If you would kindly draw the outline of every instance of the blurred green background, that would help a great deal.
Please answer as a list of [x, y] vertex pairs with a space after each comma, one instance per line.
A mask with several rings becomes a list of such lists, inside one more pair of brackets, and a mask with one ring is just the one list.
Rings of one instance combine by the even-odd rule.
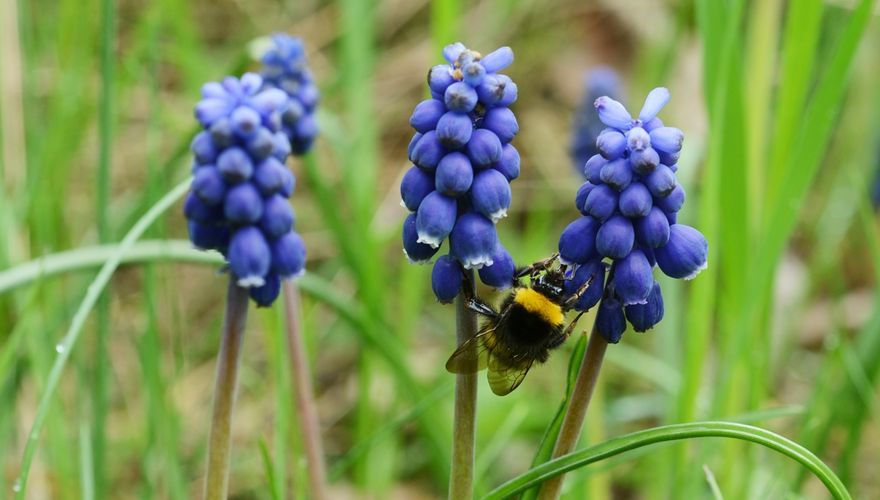
[[[445, 44], [457, 40], [484, 53], [509, 44], [517, 59], [506, 72], [517, 82], [522, 177], [514, 182], [511, 215], [499, 224], [501, 239], [520, 265], [551, 254], [563, 227], [577, 215], [573, 201], [581, 180], [567, 156], [573, 114], [582, 97], [585, 71], [602, 63], [622, 73], [626, 106], [638, 110], [648, 89], [667, 85], [673, 96], [660, 118], [686, 132], [679, 175], [689, 194], [681, 219], [703, 231], [710, 243], [710, 268], [692, 282], [663, 281], [667, 317], [652, 333], [627, 335], [610, 349], [582, 440], [583, 445], [651, 426], [710, 418], [747, 422], [777, 431], [806, 446], [831, 465], [858, 499], [880, 497], [880, 422], [876, 412], [880, 363], [880, 240], [872, 197], [878, 165], [880, 35], [876, 5], [870, 0], [592, 1], [220, 1], [0, 0], [0, 497], [12, 496], [37, 408], [68, 329], [100, 264], [112, 257], [120, 240], [154, 203], [189, 175], [188, 144], [196, 129], [192, 113], [202, 83], [257, 67], [249, 48], [255, 39], [278, 30], [304, 38], [323, 97], [319, 117], [323, 133], [312, 156], [289, 162], [299, 181], [293, 203], [309, 255], [302, 310], [334, 498], [432, 498], [445, 496], [451, 438], [452, 378], [442, 367], [455, 345], [453, 307], [436, 304], [430, 290], [430, 267], [408, 265], [400, 250], [399, 178], [406, 169], [410, 110], [426, 95], [425, 74]], [[28, 483], [27, 498], [191, 498], [200, 493], [224, 288], [214, 258], [190, 251], [179, 202], [154, 222], [117, 272], [72, 350], [47, 415]], [[568, 474], [567, 498], [704, 498], [717, 489], [727, 498], [824, 497], [822, 485], [786, 458], [744, 443], [703, 440], [644, 448]], [[234, 429], [231, 492], [235, 498], [306, 498], [305, 464], [297, 429], [281, 312], [274, 309], [253, 312], [249, 321]], [[526, 470], [564, 394], [571, 340], [509, 397], [495, 397], [480, 377], [476, 479], [479, 494]]]

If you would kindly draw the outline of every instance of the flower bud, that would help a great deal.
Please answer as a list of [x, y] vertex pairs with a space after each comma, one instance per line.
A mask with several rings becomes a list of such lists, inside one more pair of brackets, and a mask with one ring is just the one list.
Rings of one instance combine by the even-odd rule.
[[597, 232], [596, 237], [596, 250], [602, 255], [614, 259], [620, 259], [628, 255], [632, 249], [634, 242], [634, 230], [631, 222], [623, 216], [615, 215], [604, 222]]
[[269, 273], [265, 279], [265, 284], [259, 287], [253, 287], [249, 289], [249, 296], [256, 302], [258, 307], [267, 307], [271, 306], [280, 294], [281, 282], [280, 277], [276, 274]]
[[224, 118], [219, 120], [218, 120], [210, 126], [209, 131], [212, 140], [217, 148], [225, 148], [231, 146], [233, 142], [233, 134], [232, 127], [228, 119]]
[[656, 199], [656, 205], [667, 213], [674, 213], [679, 211], [685, 200], [685, 191], [680, 185], [676, 185], [675, 187], [669, 195], [665, 197]]
[[513, 278], [515, 271], [515, 265], [512, 258], [506, 249], [498, 242], [495, 251], [492, 256], [493, 263], [478, 270], [478, 274], [482, 282], [488, 286], [498, 289], [505, 289], [511, 287], [513, 283]]
[[570, 223], [563, 231], [560, 237], [558, 248], [561, 262], [565, 264], [583, 264], [597, 257], [597, 253], [595, 244], [596, 240], [597, 232], [600, 226], [599, 222], [592, 217], [588, 216], [583, 216]]
[[518, 86], [506, 75], [499, 74], [495, 75], [498, 80], [502, 82], [503, 90], [503, 96], [495, 104], [495, 106], [509, 106], [517, 100], [518, 94]]
[[652, 147], [661, 153], [667, 153], [672, 154], [677, 153], [682, 149], [683, 133], [680, 129], [672, 127], [660, 127], [650, 131], [651, 143]]
[[282, 190], [286, 178], [286, 174], [290, 172], [281, 162], [274, 157], [269, 157], [256, 166], [253, 176], [253, 182], [263, 196], [269, 196]]
[[497, 49], [483, 57], [480, 61], [480, 63], [488, 73], [495, 73], [504, 69], [512, 64], [514, 59], [514, 54], [510, 47], [505, 46]]
[[452, 150], [456, 150], [461, 148], [469, 141], [473, 131], [473, 125], [469, 116], [465, 114], [449, 111], [442, 116], [439, 120], [436, 127], [436, 136], [438, 141], [446, 148]]
[[634, 218], [642, 217], [648, 214], [652, 207], [652, 195], [642, 182], [633, 182], [619, 194], [619, 207], [621, 214], [627, 217]]
[[583, 207], [586, 212], [600, 221], [604, 221], [613, 215], [617, 209], [619, 196], [616, 191], [604, 184], [598, 184], [590, 192], [587, 196]]
[[493, 169], [488, 169], [480, 172], [475, 176], [471, 188], [471, 202], [473, 209], [489, 218], [494, 223], [506, 216], [511, 200], [511, 190], [507, 179], [499, 172]]
[[632, 180], [633, 172], [626, 159], [621, 158], [611, 161], [602, 167], [600, 174], [601, 181], [619, 191], [627, 187]]
[[650, 248], [656, 248], [665, 245], [669, 238], [670, 226], [667, 217], [659, 207], [652, 207], [648, 214], [635, 222], [635, 231], [636, 237], [639, 243]]
[[428, 171], [433, 171], [441, 159], [447, 152], [441, 144], [437, 135], [434, 131], [429, 131], [421, 136], [412, 149], [409, 158], [416, 165]]
[[265, 201], [262, 215], [259, 222], [259, 227], [268, 238], [278, 238], [292, 230], [294, 223], [294, 215], [293, 210], [287, 200], [279, 194], [275, 194], [267, 199]]
[[244, 226], [233, 233], [229, 246], [228, 258], [231, 272], [235, 275], [237, 285], [245, 288], [258, 287], [264, 285], [265, 277], [269, 270], [271, 259], [270, 249], [261, 232], [255, 226]]
[[232, 112], [230, 116], [230, 122], [232, 125], [234, 133], [241, 139], [250, 139], [261, 127], [261, 115], [255, 110], [247, 106], [238, 106]]
[[489, 130], [495, 133], [503, 145], [511, 141], [519, 131], [519, 127], [515, 115], [509, 108], [503, 107], [496, 107], [488, 110], [483, 118], [481, 127]]
[[213, 206], [218, 205], [223, 201], [226, 191], [226, 186], [217, 168], [210, 166], [203, 166], [196, 169], [194, 175], [192, 183], [192, 190], [205, 204]]
[[417, 211], [416, 224], [419, 243], [427, 244], [434, 248], [438, 248], [444, 239], [451, 233], [456, 222], [457, 208], [456, 200], [434, 191], [424, 198]]
[[626, 322], [622, 305], [615, 297], [607, 297], [600, 303], [595, 322], [595, 329], [608, 343], [618, 343], [626, 329]]
[[211, 206], [202, 201], [196, 193], [190, 192], [185, 199], [183, 209], [187, 219], [203, 223], [216, 223], [221, 221], [222, 215], [222, 205]]
[[467, 154], [475, 168], [485, 168], [501, 159], [502, 149], [502, 144], [498, 137], [492, 132], [486, 129], [475, 129], [465, 148]]
[[414, 150], [416, 145], [423, 135], [423, 134], [416, 132], [412, 137], [408, 145], [407, 150], [407, 158], [412, 159]]
[[629, 130], [632, 126], [632, 117], [622, 104], [617, 101], [606, 96], [598, 98], [593, 104], [599, 115], [599, 119], [607, 126], [613, 128], [623, 131]]
[[225, 98], [205, 98], [198, 102], [195, 108], [195, 114], [196, 118], [206, 129], [219, 120], [227, 117], [232, 110], [233, 103], [229, 100]]
[[429, 245], [418, 242], [418, 237], [416, 225], [416, 214], [410, 214], [404, 221], [402, 232], [402, 238], [404, 249], [404, 253], [410, 262], [417, 263], [421, 263], [429, 261], [437, 252], [439, 247], [436, 248]]
[[648, 122], [654, 119], [661, 109], [668, 103], [670, 96], [669, 90], [663, 87], [659, 87], [654, 89], [649, 93], [639, 114], [639, 120], [643, 122]]
[[677, 185], [676, 179], [674, 173], [665, 165], [661, 164], [652, 172], [643, 178], [644, 183], [654, 197], [661, 198], [669, 195]]
[[597, 185], [602, 184], [601, 173], [602, 168], [608, 163], [600, 154], [596, 154], [589, 158], [584, 166], [584, 175], [590, 182]]
[[[660, 163], [670, 166], [674, 166], [679, 160], [680, 156], [680, 152], [671, 153], [661, 152], [663, 151], [658, 151]], [[674, 170], [673, 171], [677, 170], [677, 166]]]
[[609, 160], [614, 160], [620, 158], [626, 149], [627, 143], [626, 137], [621, 133], [614, 129], [606, 129], [597, 137], [596, 144], [597, 149], [602, 156]]
[[451, 64], [457, 62], [461, 55], [467, 51], [467, 48], [460, 42], [455, 42], [455, 43], [447, 45], [443, 48], [442, 53], [443, 57]]
[[650, 292], [645, 303], [629, 305], [625, 306], [625, 314], [627, 319], [637, 332], [644, 332], [652, 328], [662, 320], [664, 313], [664, 305], [660, 285], [657, 281], [654, 281]]
[[251, 182], [245, 182], [234, 186], [229, 189], [226, 196], [223, 207], [226, 219], [235, 224], [242, 224], [253, 223], [259, 220], [263, 212], [263, 201], [256, 187]]
[[452, 152], [445, 155], [437, 167], [434, 183], [432, 188], [445, 195], [455, 198], [462, 196], [471, 188], [474, 177], [473, 168], [467, 156], [459, 152]]
[[291, 146], [293, 154], [300, 155], [305, 153], [310, 149], [318, 130], [316, 120], [312, 114], [301, 117], [294, 126], [292, 131], [287, 134], [291, 137]]
[[664, 126], [663, 122], [658, 118], [656, 117], [651, 120], [647, 122], [643, 121], [642, 126], [646, 131], [650, 133], [653, 130]]
[[447, 254], [438, 258], [434, 264], [432, 271], [432, 288], [436, 298], [442, 303], [451, 303], [460, 292], [463, 280], [463, 276], [461, 266], [457, 260], [451, 255]]
[[634, 127], [627, 133], [626, 140], [626, 145], [631, 152], [642, 151], [651, 146], [651, 140], [648, 132], [641, 127]]
[[660, 158], [657, 152], [652, 147], [648, 147], [640, 151], [634, 151], [630, 154], [629, 161], [634, 171], [640, 175], [644, 176], [649, 174], [656, 169], [660, 162]]
[[226, 149], [217, 157], [217, 167], [224, 178], [230, 183], [240, 182], [250, 178], [253, 172], [253, 165], [251, 159], [244, 150], [236, 147]]
[[261, 161], [270, 156], [275, 149], [274, 134], [264, 127], [259, 127], [252, 137], [247, 141], [246, 146], [247, 151], [255, 162]]
[[570, 297], [579, 291], [582, 286], [589, 280], [592, 279], [591, 283], [581, 295], [578, 301], [575, 304], [573, 308], [579, 311], [587, 311], [596, 305], [602, 297], [604, 290], [604, 286], [606, 267], [604, 263], [599, 259], [594, 259], [578, 266], [571, 278], [563, 282], [563, 291], [565, 297]]
[[575, 200], [575, 204], [578, 211], [583, 215], [589, 215], [589, 213], [585, 207], [587, 197], [590, 193], [596, 186], [588, 181], [585, 181], [580, 187], [577, 192]]
[[188, 227], [189, 237], [195, 247], [204, 250], [217, 250], [224, 251], [229, 244], [229, 230], [225, 225], [211, 224], [206, 224], [198, 222], [194, 220], [188, 220]]
[[209, 164], [215, 161], [217, 154], [217, 148], [212, 139], [210, 133], [206, 131], [202, 131], [193, 138], [190, 148], [194, 155], [196, 160], [200, 164]]
[[403, 205], [412, 212], [415, 212], [425, 196], [434, 190], [434, 178], [430, 174], [413, 165], [404, 175], [401, 181], [400, 192]]
[[476, 105], [478, 98], [476, 90], [471, 86], [464, 82], [456, 82], [448, 86], [444, 94], [444, 100], [446, 108], [450, 111], [457, 113], [463, 114], [471, 112]]
[[466, 65], [462, 68], [463, 82], [472, 87], [476, 87], [480, 85], [487, 73], [487, 72], [483, 65], [477, 62], [473, 62]]
[[708, 244], [705, 238], [697, 229], [681, 224], [675, 224], [670, 227], [670, 234], [668, 242], [655, 250], [655, 257], [660, 268], [664, 273], [673, 278], [693, 279], [701, 270], [707, 268]]
[[441, 100], [442, 100], [446, 90], [455, 81], [452, 75], [450, 67], [447, 65], [438, 65], [431, 68], [428, 73], [428, 85], [436, 100], [439, 95]]
[[495, 105], [504, 98], [507, 84], [507, 80], [496, 75], [490, 75], [485, 76], [480, 84], [476, 88], [479, 100], [483, 104], [488, 107]]
[[614, 274], [615, 292], [624, 305], [645, 303], [653, 285], [652, 267], [644, 253], [640, 250], [634, 248], [628, 255], [616, 261], [614, 265]]
[[459, 217], [450, 236], [451, 253], [456, 257], [465, 269], [479, 269], [493, 264], [492, 256], [495, 252], [498, 241], [494, 225], [490, 220], [482, 215], [472, 212], [468, 212]]
[[291, 152], [291, 147], [290, 142], [287, 136], [282, 130], [273, 134], [273, 143], [272, 156], [282, 162], [284, 162]]
[[422, 134], [434, 129], [439, 119], [447, 111], [443, 102], [435, 99], [429, 99], [421, 102], [416, 106], [410, 118], [409, 124], [416, 130]]
[[304, 273], [304, 268], [306, 256], [306, 251], [304, 243], [302, 239], [298, 233], [291, 231], [270, 243], [272, 262], [272, 270], [283, 278], [290, 278], [298, 276]]
[[501, 156], [498, 162], [493, 165], [492, 167], [502, 173], [508, 181], [512, 181], [520, 176], [520, 165], [521, 159], [517, 150], [512, 144], [508, 143], [502, 147]]

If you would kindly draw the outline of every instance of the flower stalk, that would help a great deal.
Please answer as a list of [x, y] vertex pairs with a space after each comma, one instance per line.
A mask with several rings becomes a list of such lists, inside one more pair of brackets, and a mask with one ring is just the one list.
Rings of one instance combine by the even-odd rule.
[[[586, 413], [596, 385], [608, 342], [597, 330], [595, 325], [588, 342], [572, 394], [570, 403], [566, 412], [552, 455], [553, 459], [570, 453], [576, 445], [581, 433]], [[552, 478], [544, 483], [539, 494], [539, 500], [554, 500], [559, 498], [564, 478], [562, 474]]]
[[247, 316], [248, 302], [248, 290], [236, 285], [234, 277], [230, 276], [226, 309], [222, 332], [221, 345], [218, 361], [211, 427], [208, 449], [208, 459], [204, 493], [204, 500], [225, 500], [228, 495], [228, 484], [231, 449], [231, 433], [232, 415], [236, 397], [242, 343]]
[[320, 428], [316, 405], [314, 400], [309, 367], [301, 332], [299, 311], [300, 307], [299, 291], [291, 280], [283, 280], [283, 295], [289, 351], [293, 373], [296, 401], [296, 408], [308, 464], [308, 477], [311, 493], [310, 498], [321, 500], [327, 498], [326, 489], [326, 473]]
[[[473, 497], [473, 481], [477, 384], [477, 369], [472, 369], [456, 375], [454, 410], [452, 457], [449, 489], [449, 499], [468, 500]], [[475, 336], [477, 328], [476, 314], [467, 307], [467, 298], [475, 293], [473, 270], [465, 270], [467, 277], [462, 286], [471, 288], [456, 296], [456, 321], [457, 341], [459, 346]], [[476, 359], [472, 355], [465, 358]], [[474, 344], [471, 349], [477, 349]]]

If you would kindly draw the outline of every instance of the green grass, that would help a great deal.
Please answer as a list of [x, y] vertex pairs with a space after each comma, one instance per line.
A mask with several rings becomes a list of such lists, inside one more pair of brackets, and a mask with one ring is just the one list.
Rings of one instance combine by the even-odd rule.
[[[186, 188], [189, 142], [195, 131], [191, 111], [201, 83], [254, 68], [244, 44], [276, 29], [304, 35], [322, 92], [321, 137], [314, 152], [289, 163], [300, 181], [293, 202], [309, 252], [309, 273], [298, 282], [303, 292], [303, 323], [316, 389], [333, 494], [444, 496], [449, 475], [453, 379], [442, 366], [455, 344], [453, 311], [432, 300], [429, 267], [409, 266], [400, 252], [396, 179], [407, 168], [408, 114], [425, 95], [424, 75], [445, 44], [459, 39], [484, 52], [509, 44], [518, 56], [509, 73], [519, 85], [517, 146], [524, 158], [510, 216], [499, 224], [500, 236], [519, 264], [553, 253], [560, 230], [576, 215], [571, 201], [579, 183], [565, 157], [572, 111], [579, 97], [582, 71], [595, 62], [612, 63], [627, 75], [627, 106], [638, 109], [646, 89], [665, 84], [673, 98], [660, 117], [687, 132], [679, 175], [689, 194], [681, 219], [699, 228], [710, 241], [710, 267], [692, 282], [663, 281], [667, 316], [652, 334], [629, 334], [609, 351], [579, 452], [547, 462], [584, 341], [571, 341], [511, 395], [502, 399], [479, 387], [476, 492], [489, 498], [516, 491], [534, 499], [536, 481], [569, 470], [565, 498], [611, 498], [619, 493], [652, 498], [817, 495], [825, 485], [838, 498], [869, 496], [880, 484], [858, 464], [875, 463], [880, 450], [868, 437], [876, 425], [880, 358], [880, 237], [869, 193], [877, 168], [879, 111], [876, 2], [745, 2], [685, 1], [648, 11], [670, 29], [652, 30], [616, 11], [566, 0], [549, 9], [529, 0], [403, 2], [320, 1], [294, 5], [272, 2], [223, 4], [167, 0], [136, 7], [105, 0], [46, 2], [5, 1], [0, 16], [17, 9], [18, 33], [0, 30], [0, 306], [0, 490], [23, 498], [190, 498], [202, 488], [211, 376], [222, 304], [218, 257], [189, 248], [178, 201]], [[253, 313], [246, 338], [231, 483], [235, 495], [257, 498], [304, 497], [307, 485], [281, 310]], [[794, 459], [784, 461], [752, 441]], [[763, 431], [731, 422], [766, 425]]]

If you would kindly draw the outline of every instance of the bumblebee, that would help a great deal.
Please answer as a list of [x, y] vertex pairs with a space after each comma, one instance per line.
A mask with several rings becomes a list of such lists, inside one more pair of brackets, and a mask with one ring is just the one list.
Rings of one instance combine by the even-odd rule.
[[[565, 314], [571, 310], [593, 281], [588, 281], [571, 295], [566, 297], [562, 289], [566, 278], [565, 266], [556, 266], [558, 253], [548, 258], [521, 269], [515, 274], [513, 288], [498, 310], [470, 293], [472, 286], [466, 286], [467, 307], [484, 317], [483, 324], [475, 336], [462, 343], [445, 364], [449, 372], [459, 374], [474, 373], [488, 367], [488, 381], [493, 392], [500, 396], [507, 395], [519, 386], [534, 363], [543, 363], [548, 359], [550, 351], [562, 345], [572, 332], [582, 312], [565, 327]], [[528, 286], [524, 286], [521, 282], [526, 277], [530, 278]]]

